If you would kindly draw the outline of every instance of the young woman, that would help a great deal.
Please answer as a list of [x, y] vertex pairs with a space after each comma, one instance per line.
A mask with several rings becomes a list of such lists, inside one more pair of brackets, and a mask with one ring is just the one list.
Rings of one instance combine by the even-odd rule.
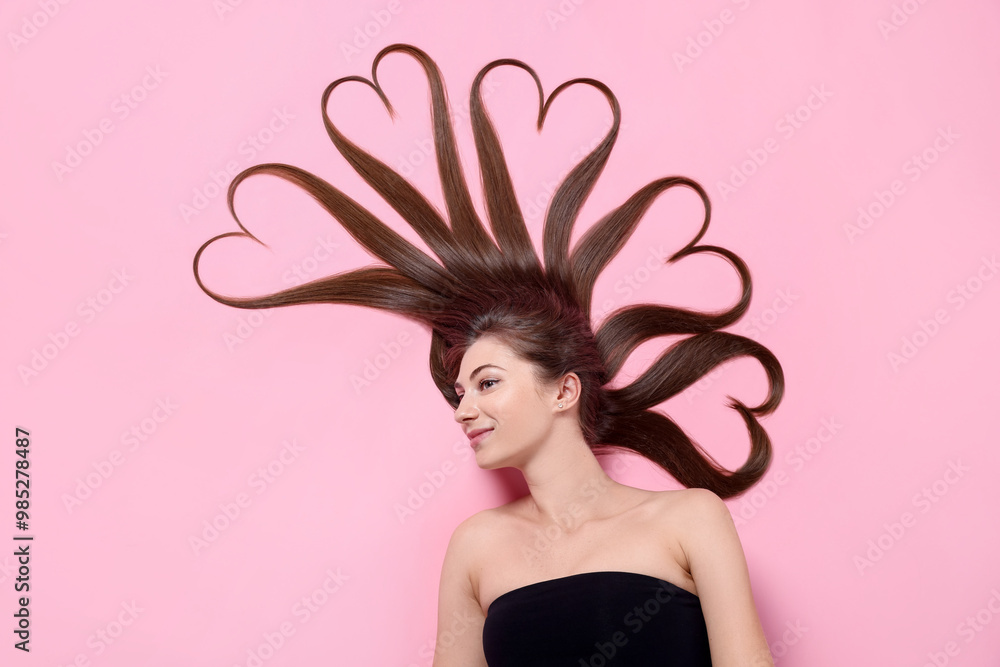
[[[481, 69], [471, 88], [470, 110], [492, 237], [474, 209], [459, 161], [440, 73], [430, 57], [412, 46], [393, 45], [376, 56], [371, 81], [351, 76], [333, 82], [323, 94], [324, 123], [334, 144], [355, 169], [412, 226], [440, 261], [430, 258], [336, 188], [309, 173], [288, 165], [264, 164], [241, 173], [231, 185], [229, 203], [235, 219], [233, 192], [246, 177], [263, 172], [294, 182], [315, 197], [382, 265], [359, 269], [258, 298], [226, 297], [206, 288], [197, 273], [203, 249], [221, 237], [250, 234], [245, 228], [210, 239], [194, 258], [195, 277], [202, 289], [219, 302], [240, 308], [263, 308], [313, 302], [348, 303], [392, 310], [425, 324], [431, 332], [430, 369], [437, 388], [452, 406], [482, 468], [514, 467], [524, 475], [530, 494], [507, 505], [475, 515], [460, 525], [450, 541], [441, 577], [435, 667], [566, 665], [772, 665], [754, 605], [745, 560], [732, 520], [720, 498], [740, 494], [760, 479], [770, 462], [771, 444], [757, 418], [776, 409], [784, 389], [781, 367], [770, 352], [750, 339], [719, 331], [742, 317], [752, 296], [749, 271], [740, 258], [721, 247], [698, 244], [710, 223], [708, 196], [696, 182], [680, 177], [656, 179], [591, 226], [570, 252], [569, 239], [579, 211], [607, 160], [618, 133], [620, 110], [612, 92], [594, 79], [578, 79], [562, 84], [545, 100], [536, 72], [517, 60], [498, 60]], [[483, 106], [479, 88], [486, 73], [502, 64], [521, 68], [534, 79], [539, 93], [539, 130], [553, 100], [569, 85], [591, 85], [606, 95], [614, 121], [605, 139], [566, 178], [553, 195], [544, 223], [542, 261], [535, 252], [516, 199], [499, 140]], [[705, 219], [697, 236], [667, 261], [698, 253], [721, 255], [737, 270], [742, 286], [741, 300], [726, 312], [706, 313], [652, 304], [627, 306], [607, 316], [594, 331], [590, 321], [592, 291], [598, 275], [625, 244], [648, 207], [661, 192], [677, 185], [694, 190], [705, 204]], [[332, 90], [348, 80], [368, 84], [380, 97], [391, 115], [393, 109], [377, 82], [377, 65], [386, 54], [403, 51], [421, 62], [430, 85], [435, 142], [448, 215], [443, 216], [399, 174], [346, 139], [331, 122], [325, 108]], [[705, 455], [670, 418], [652, 408], [685, 389], [722, 362], [741, 356], [755, 357], [769, 375], [767, 400], [754, 408], [732, 400], [750, 432], [751, 449], [746, 463], [731, 473]], [[599, 466], [595, 453], [614, 448], [632, 450], [658, 463], [688, 489], [653, 493], [616, 483]], [[618, 372], [635, 347], [655, 336], [689, 334], [664, 352], [642, 375], [624, 386], [612, 388]]]

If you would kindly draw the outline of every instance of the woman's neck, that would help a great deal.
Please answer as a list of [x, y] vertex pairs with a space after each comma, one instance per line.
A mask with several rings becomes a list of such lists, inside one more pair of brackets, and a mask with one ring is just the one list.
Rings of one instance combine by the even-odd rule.
[[543, 525], [557, 523], [564, 532], [569, 533], [591, 520], [605, 517], [621, 503], [618, 491], [623, 487], [608, 476], [581, 435], [577, 437], [569, 437], [549, 442], [522, 470], [531, 496], [526, 499], [530, 518]]

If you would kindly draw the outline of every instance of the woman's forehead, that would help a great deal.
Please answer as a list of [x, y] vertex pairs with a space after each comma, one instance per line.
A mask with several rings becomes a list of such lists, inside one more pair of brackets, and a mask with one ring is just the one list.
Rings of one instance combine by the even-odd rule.
[[491, 336], [489, 337], [481, 337], [468, 348], [463, 356], [459, 371], [459, 380], [468, 379], [475, 370], [484, 365], [498, 366], [506, 370], [511, 370], [521, 362], [512, 348], [501, 340]]

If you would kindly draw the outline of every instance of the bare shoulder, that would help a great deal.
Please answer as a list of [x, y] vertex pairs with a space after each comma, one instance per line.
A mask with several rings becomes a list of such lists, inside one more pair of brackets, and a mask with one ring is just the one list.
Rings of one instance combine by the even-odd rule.
[[433, 663], [434, 667], [462, 667], [473, 665], [486, 667], [482, 644], [482, 629], [485, 617], [478, 598], [478, 579], [481, 559], [479, 541], [488, 523], [479, 513], [470, 517], [458, 525], [453, 532], [447, 548], [441, 574], [438, 603], [438, 631]]
[[495, 521], [495, 509], [485, 509], [470, 516], [457, 525], [453, 532], [452, 541], [463, 541], [477, 537], [477, 534], [488, 529], [491, 524]]
[[655, 515], [667, 521], [676, 528], [709, 530], [723, 528], [733, 523], [731, 515], [724, 501], [712, 491], [701, 488], [690, 488], [686, 489], [647, 492], [648, 498], [645, 503]]
[[476, 513], [462, 521], [453, 531], [448, 547], [448, 557], [471, 565], [475, 558], [477, 552], [484, 542], [494, 531], [498, 518], [496, 509], [487, 509]]
[[711, 608], [714, 602], [739, 596], [752, 607], [747, 567], [740, 539], [728, 507], [720, 497], [710, 490], [695, 488], [676, 492], [673, 499], [677, 539], [700, 595]]
[[698, 488], [657, 492], [656, 500], [661, 510], [667, 512], [676, 523], [686, 529], [704, 533], [730, 529], [734, 525], [730, 511], [724, 501], [716, 494], [708, 489]]
[[706, 620], [713, 665], [774, 665], [755, 608], [745, 556], [731, 513], [722, 499], [711, 491], [703, 489], [688, 489], [675, 492], [663, 501], [671, 504], [675, 516], [679, 542], [689, 565]]
[[740, 549], [739, 538], [730, 512], [724, 501], [712, 491], [700, 488], [656, 492], [650, 502], [658, 518], [656, 525], [662, 528], [679, 547], [678, 561], [689, 573], [700, 552], [720, 548], [729, 551]]
[[498, 529], [518, 516], [521, 512], [527, 496], [526, 496], [497, 507], [484, 509], [479, 511], [462, 521], [453, 532], [463, 538], [468, 536], [483, 537]]
[[503, 534], [503, 528], [509, 522], [518, 500], [503, 506], [481, 510], [462, 521], [454, 530], [449, 542], [447, 558], [461, 563], [472, 575], [481, 561], [480, 554], [489, 551], [491, 543]]

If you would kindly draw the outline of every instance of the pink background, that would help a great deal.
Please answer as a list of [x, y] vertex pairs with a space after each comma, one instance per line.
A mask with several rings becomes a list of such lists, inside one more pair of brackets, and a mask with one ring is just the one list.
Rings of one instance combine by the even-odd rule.
[[[789, 0], [616, 4], [592, 1], [473, 3], [192, 1], [161, 3], [18, 0], [2, 5], [4, 203], [0, 226], [0, 282], [3, 286], [3, 465], [0, 596], [3, 665], [430, 665], [440, 564], [450, 532], [464, 517], [518, 494], [516, 478], [479, 470], [426, 370], [429, 335], [407, 319], [361, 308], [316, 305], [258, 312], [226, 308], [201, 293], [191, 275], [193, 253], [209, 237], [237, 229], [214, 182], [259, 162], [287, 162], [323, 176], [402, 230], [401, 223], [346, 164], [325, 135], [318, 107], [323, 87], [343, 75], [369, 76], [372, 59], [382, 46], [403, 41], [421, 47], [442, 67], [468, 172], [478, 181], [465, 107], [472, 78], [491, 59], [516, 57], [536, 68], [547, 94], [571, 77], [596, 77], [614, 90], [624, 110], [619, 142], [581, 217], [581, 229], [654, 178], [681, 173], [702, 182], [713, 197], [713, 223], [703, 242], [729, 248], [747, 260], [756, 281], [750, 312], [731, 330], [755, 337], [775, 352], [786, 370], [787, 398], [765, 423], [777, 450], [766, 482], [729, 506], [737, 519], [765, 632], [780, 665], [985, 665], [1000, 655], [996, 409], [998, 296], [998, 89], [1000, 7], [988, 1], [800, 3]], [[269, 248], [242, 239], [218, 243], [205, 254], [205, 279], [222, 293], [256, 295], [367, 263], [369, 257], [300, 191], [261, 176], [241, 186], [236, 203], [245, 223]], [[488, 97], [533, 234], [554, 183], [604, 134], [611, 115], [598, 92], [577, 85], [558, 99], [542, 133], [534, 132], [534, 85], [516, 68], [499, 68]], [[602, 276], [595, 303], [616, 306], [645, 299], [714, 310], [735, 300], [736, 277], [721, 261], [706, 256], [652, 271], [658, 253], [674, 252], [696, 231], [701, 211], [688, 190], [660, 197], [626, 248]], [[393, 54], [379, 75], [399, 114], [392, 123], [369, 91], [352, 83], [337, 90], [330, 113], [348, 135], [400, 170], [440, 204], [435, 168], [424, 151], [429, 134], [425, 81], [415, 60]], [[757, 402], [766, 388], [760, 367], [745, 359], [727, 366], [663, 407], [724, 463], [735, 467], [746, 454], [746, 433], [724, 396]], [[14, 426], [31, 431], [31, 654], [12, 649]], [[639, 459], [608, 460], [616, 479], [648, 488], [674, 488], [673, 480]], [[635, 373], [665, 342], [642, 348], [629, 369]]]

